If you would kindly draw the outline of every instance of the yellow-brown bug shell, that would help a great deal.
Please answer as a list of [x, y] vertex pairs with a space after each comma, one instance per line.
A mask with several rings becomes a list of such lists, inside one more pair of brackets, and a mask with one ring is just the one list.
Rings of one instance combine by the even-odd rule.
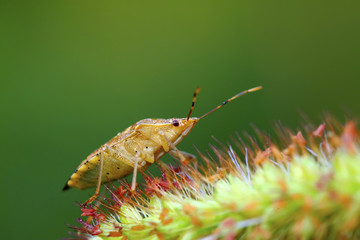
[[65, 185], [64, 190], [73, 187], [83, 189], [96, 186], [98, 180], [100, 169], [100, 154], [103, 154], [103, 167], [101, 179], [101, 183], [107, 182], [125, 177], [133, 173], [136, 158], [141, 159], [138, 163], [138, 170], [144, 170], [159, 159], [166, 153], [172, 149], [171, 145], [175, 146], [191, 131], [200, 118], [172, 118], [170, 119], [146, 119], [139, 121], [116, 136], [89, 155], [77, 168]]

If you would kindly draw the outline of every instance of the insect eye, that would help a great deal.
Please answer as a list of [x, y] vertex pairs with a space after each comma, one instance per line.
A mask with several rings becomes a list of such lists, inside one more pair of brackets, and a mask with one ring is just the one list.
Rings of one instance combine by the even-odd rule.
[[175, 119], [175, 120], [172, 121], [172, 125], [176, 127], [180, 126], [179, 125], [179, 121]]

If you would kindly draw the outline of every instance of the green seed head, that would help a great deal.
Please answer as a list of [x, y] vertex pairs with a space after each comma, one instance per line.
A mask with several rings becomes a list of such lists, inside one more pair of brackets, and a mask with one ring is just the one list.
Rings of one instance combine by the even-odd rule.
[[236, 149], [231, 146], [213, 149], [216, 160], [203, 156], [195, 163], [174, 167], [164, 165], [162, 177], [147, 177], [146, 185], [134, 195], [122, 187], [118, 189], [108, 188], [110, 197], [87, 209], [82, 209], [86, 216], [93, 216], [90, 224], [83, 222], [83, 226], [77, 228], [79, 235], [87, 239], [234, 239], [360, 239], [360, 168], [359, 139], [355, 123], [349, 121], [343, 128], [328, 122], [316, 128], [294, 134], [287, 130], [281, 132], [282, 145], [266, 144], [262, 147], [256, 146], [251, 147], [235, 142]]

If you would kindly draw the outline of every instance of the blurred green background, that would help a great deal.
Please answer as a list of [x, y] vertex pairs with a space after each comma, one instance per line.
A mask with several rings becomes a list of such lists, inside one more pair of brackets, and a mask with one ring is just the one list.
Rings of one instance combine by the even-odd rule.
[[[0, 226], [2, 239], [58, 239], [69, 236], [66, 224], [74, 224], [81, 211], [74, 203], [85, 201], [95, 190], [82, 191], [75, 189], [65, 192], [60, 191], [68, 177], [85, 157], [116, 134], [140, 119], [182, 117], [187, 115], [195, 86], [202, 86], [193, 116], [199, 116], [238, 92], [262, 84], [263, 90], [243, 97], [204, 119], [178, 147], [182, 150], [195, 153], [194, 144], [202, 151], [209, 150], [208, 144], [213, 142], [212, 135], [225, 142], [236, 132], [251, 131], [251, 123], [270, 133], [274, 122], [279, 121], [295, 129], [301, 121], [301, 111], [319, 124], [322, 112], [327, 111], [343, 121], [348, 114], [358, 116], [360, 110], [358, 101], [360, 69], [360, 57], [359, 4], [354, 1], [224, 1], [14, 1], [0, 0], [0, 80], [1, 116], [0, 121], [2, 164], [1, 170]], [[168, 156], [164, 162], [172, 161]]]

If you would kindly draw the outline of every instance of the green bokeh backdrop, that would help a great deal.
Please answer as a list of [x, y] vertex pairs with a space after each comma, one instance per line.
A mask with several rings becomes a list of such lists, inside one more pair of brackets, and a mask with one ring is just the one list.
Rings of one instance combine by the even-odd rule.
[[74, 224], [81, 210], [73, 203], [86, 200], [93, 190], [60, 192], [64, 183], [80, 162], [90, 153], [117, 133], [140, 119], [151, 118], [185, 117], [189, 110], [192, 94], [196, 86], [202, 87], [194, 113], [198, 117], [235, 93], [261, 84], [264, 90], [243, 97], [201, 121], [191, 134], [178, 147], [189, 152], [195, 152], [193, 144], [203, 151], [209, 149], [208, 144], [213, 142], [211, 135], [225, 142], [236, 132], [251, 131], [251, 123], [271, 133], [272, 123], [279, 120], [291, 127], [299, 126], [302, 111], [319, 124], [322, 111], [328, 111], [343, 121], [348, 114], [357, 116], [360, 110], [358, 100], [360, 68], [359, 64], [360, 46], [358, 1], [225, 1], [13, 1], [1, 0], [0, 5], [0, 91], [1, 107], [0, 130], [2, 172], [0, 176], [1, 190], [1, 216], [0, 221], [1, 239], [59, 239], [67, 236], [67, 223]]

